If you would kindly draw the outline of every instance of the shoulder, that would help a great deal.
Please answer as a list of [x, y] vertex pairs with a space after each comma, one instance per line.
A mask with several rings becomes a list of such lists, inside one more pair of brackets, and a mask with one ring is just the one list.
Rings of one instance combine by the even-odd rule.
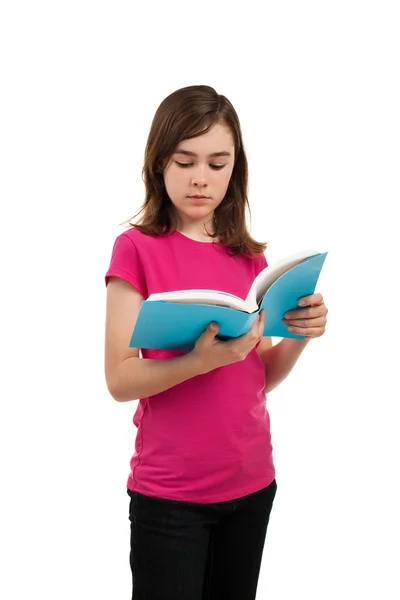
[[112, 276], [121, 278], [127, 281], [141, 293], [144, 298], [147, 294], [146, 273], [148, 269], [147, 258], [150, 252], [147, 252], [142, 240], [146, 237], [137, 230], [133, 229], [129, 229], [117, 235], [114, 242], [110, 264], [105, 276], [106, 284]]
[[264, 269], [268, 266], [268, 264], [266, 258], [264, 254], [258, 254], [256, 255], [254, 254], [250, 256], [250, 259], [254, 269], [255, 275], [257, 275]]
[[251, 255], [252, 260], [256, 262], [255, 263], [262, 265], [267, 265], [267, 262], [266, 257], [264, 253], [260, 254], [255, 254]]
[[116, 243], [123, 243], [129, 245], [136, 246], [140, 246], [141, 243], [145, 243], [145, 240], [150, 236], [147, 236], [134, 227], [130, 227], [132, 228], [127, 229], [119, 234], [116, 239]]
[[121, 252], [139, 255], [143, 254], [145, 255], [151, 248], [156, 249], [160, 247], [160, 241], [166, 236], [160, 236], [148, 235], [143, 233], [134, 227], [132, 227], [118, 234], [114, 241], [114, 245], [113, 252]]
[[152, 235], [143, 233], [135, 227], [132, 227], [119, 234], [116, 239], [116, 243], [121, 243], [133, 246], [139, 249], [142, 247], [151, 247], [163, 245], [169, 237], [168, 235]]

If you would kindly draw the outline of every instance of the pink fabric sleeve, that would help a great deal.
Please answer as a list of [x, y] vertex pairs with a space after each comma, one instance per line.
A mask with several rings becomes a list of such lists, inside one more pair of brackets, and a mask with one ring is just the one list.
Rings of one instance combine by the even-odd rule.
[[267, 259], [266, 261], [265, 255], [261, 255], [255, 259], [255, 276], [257, 276], [264, 268], [268, 266]]
[[109, 268], [105, 276], [105, 283], [108, 284], [108, 281], [111, 276], [116, 276], [128, 282], [139, 291], [145, 299], [148, 295], [146, 281], [143, 266], [134, 243], [127, 235], [123, 233], [118, 236], [114, 244]]

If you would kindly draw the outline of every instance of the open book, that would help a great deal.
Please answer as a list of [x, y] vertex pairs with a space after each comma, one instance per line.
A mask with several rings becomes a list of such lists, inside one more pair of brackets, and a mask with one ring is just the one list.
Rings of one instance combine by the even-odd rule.
[[142, 303], [130, 342], [129, 346], [139, 348], [173, 349], [188, 352], [212, 320], [219, 324], [218, 338], [224, 340], [239, 336], [248, 332], [261, 309], [266, 309], [266, 323], [263, 336], [288, 337], [302, 339], [302, 336], [288, 332], [287, 326], [282, 323], [284, 313], [291, 309], [298, 308], [298, 300], [302, 297], [314, 293], [319, 276], [327, 254], [312, 250], [304, 250], [291, 255], [265, 268], [254, 280], [245, 299], [219, 290], [180, 290], [162, 293], [152, 294]]

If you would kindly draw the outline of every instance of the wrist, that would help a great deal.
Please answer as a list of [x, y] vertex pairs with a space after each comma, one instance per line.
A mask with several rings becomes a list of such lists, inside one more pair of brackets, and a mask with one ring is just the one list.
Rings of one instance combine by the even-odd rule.
[[192, 376], [202, 375], [208, 372], [208, 371], [205, 367], [204, 363], [194, 350], [191, 350], [185, 357], [190, 369]]
[[306, 347], [310, 341], [310, 338], [302, 339], [289, 338], [285, 338], [281, 341], [285, 343], [284, 345], [290, 347], [292, 347], [298, 349], [302, 349]]

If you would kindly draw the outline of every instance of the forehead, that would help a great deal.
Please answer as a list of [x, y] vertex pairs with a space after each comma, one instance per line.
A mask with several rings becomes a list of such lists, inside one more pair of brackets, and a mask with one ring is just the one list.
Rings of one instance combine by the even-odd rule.
[[206, 133], [194, 138], [184, 140], [177, 145], [176, 152], [183, 150], [190, 152], [196, 155], [209, 155], [215, 153], [228, 153], [233, 155], [234, 151], [234, 142], [233, 137], [228, 127], [224, 125], [216, 125]]

